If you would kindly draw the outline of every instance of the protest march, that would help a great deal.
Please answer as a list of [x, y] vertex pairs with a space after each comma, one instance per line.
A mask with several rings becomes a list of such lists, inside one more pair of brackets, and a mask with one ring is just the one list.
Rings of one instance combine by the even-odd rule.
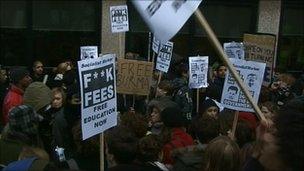
[[304, 6], [300, 1], [287, 2], [283, 1], [256, 1], [252, 2], [215, 0], [162, 0], [72, 1], [32, 1], [0, 1], [1, 16], [0, 85], [0, 171], [193, 171], [304, 171], [304, 47], [303, 20], [294, 20], [293, 16], [299, 13], [299, 18], [303, 18]]

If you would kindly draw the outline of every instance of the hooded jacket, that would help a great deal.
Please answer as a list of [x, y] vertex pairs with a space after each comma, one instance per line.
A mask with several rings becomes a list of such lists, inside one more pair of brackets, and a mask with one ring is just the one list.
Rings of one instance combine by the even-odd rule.
[[46, 106], [51, 103], [52, 99], [52, 93], [50, 89], [46, 85], [41, 82], [33, 82], [33, 83], [29, 85], [29, 87], [25, 90], [24, 94], [23, 99], [24, 104], [29, 106], [33, 107], [36, 112], [40, 110], [42, 108]]

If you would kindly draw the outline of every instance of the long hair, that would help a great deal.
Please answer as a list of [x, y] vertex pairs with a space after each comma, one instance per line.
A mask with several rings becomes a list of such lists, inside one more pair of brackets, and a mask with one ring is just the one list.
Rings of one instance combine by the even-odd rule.
[[209, 145], [207, 146], [206, 151], [206, 163], [207, 165], [205, 171], [239, 171], [240, 169], [240, 150], [237, 144], [230, 139], [229, 137], [225, 136], [219, 136], [211, 141]]

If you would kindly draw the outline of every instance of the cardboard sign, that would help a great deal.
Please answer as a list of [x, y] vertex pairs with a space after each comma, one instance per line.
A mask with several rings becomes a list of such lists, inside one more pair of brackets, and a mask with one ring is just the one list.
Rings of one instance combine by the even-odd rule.
[[134, 60], [130, 60], [118, 58], [118, 62], [117, 65], [118, 69], [117, 78], [117, 89], [118, 93], [126, 94], [139, 95], [148, 95], [150, 92], [150, 81], [152, 77], [153, 73], [153, 63], [151, 62], [139, 61]]
[[276, 39], [274, 35], [260, 35], [248, 34], [244, 34], [243, 43], [244, 41], [245, 47], [245, 59], [247, 60], [261, 62], [266, 63], [266, 68], [263, 83], [263, 85], [267, 86], [271, 83], [274, 71], [274, 64], [275, 58], [274, 54], [275, 49]]
[[163, 72], [167, 73], [169, 69], [172, 55], [173, 51], [173, 42], [168, 42], [165, 44], [161, 44], [157, 58], [156, 69]]
[[110, 9], [111, 25], [111, 29], [112, 33], [123, 32], [129, 31], [129, 25], [128, 14], [128, 10], [127, 5], [123, 5], [119, 6], [111, 6]]
[[90, 59], [94, 59], [98, 58], [98, 47], [96, 46], [81, 46], [80, 48], [80, 52], [81, 56], [80, 58], [81, 60]]
[[184, 0], [172, 0], [168, 1], [160, 0], [132, 0], [133, 3], [151, 30], [155, 35], [155, 37], [163, 43], [164, 43], [171, 39], [182, 27], [188, 19], [198, 7], [202, 0], [194, 0], [190, 1]]
[[245, 52], [243, 43], [234, 42], [230, 42], [228, 43], [224, 43], [224, 50], [228, 57], [231, 58], [243, 59], [244, 61]]
[[207, 81], [208, 69], [208, 56], [199, 56], [195, 57], [189, 57], [189, 87], [192, 88], [197, 88], [207, 87], [208, 85]]
[[159, 51], [160, 41], [159, 41], [154, 37], [153, 36], [152, 49], [155, 53], [158, 53]]
[[[266, 64], [257, 62], [249, 61], [242, 60], [234, 58], [230, 58], [230, 60], [233, 65], [246, 86], [247, 86], [248, 90], [251, 94], [255, 103], [257, 103], [259, 96]], [[253, 112], [254, 111], [251, 105], [248, 100], [247, 100], [245, 95], [241, 90], [237, 84], [237, 83], [229, 71], [226, 77], [225, 76], [225, 81], [221, 100], [221, 104], [226, 107], [233, 110]]]
[[116, 85], [115, 62], [115, 56], [109, 56], [107, 57], [78, 61], [79, 77], [80, 81], [81, 95], [81, 107], [82, 113], [81, 117], [82, 131], [82, 136], [83, 140], [89, 138], [106, 130], [116, 125], [117, 125], [117, 115], [116, 92]]

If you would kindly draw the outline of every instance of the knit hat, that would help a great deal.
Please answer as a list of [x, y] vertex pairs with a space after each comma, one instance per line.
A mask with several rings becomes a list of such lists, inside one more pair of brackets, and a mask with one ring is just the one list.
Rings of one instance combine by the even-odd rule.
[[166, 127], [170, 127], [172, 128], [177, 127], [181, 127], [185, 126], [186, 122], [186, 118], [183, 115], [181, 111], [180, 107], [176, 106], [178, 107], [168, 107], [163, 110], [160, 115], [161, 115], [161, 119]]
[[24, 105], [20, 105], [20, 106], [15, 107], [11, 110], [10, 111], [8, 115], [9, 115], [9, 127], [11, 131], [21, 132], [26, 134], [31, 135], [36, 134], [38, 130], [37, 131], [37, 126], [34, 124], [39, 122], [39, 116], [34, 110], [32, 107]]
[[202, 103], [199, 107], [199, 114], [201, 114], [205, 113], [205, 112], [209, 107], [213, 107], [214, 106], [218, 108], [219, 110], [219, 108], [215, 102], [213, 102], [215, 101], [211, 99], [207, 99], [202, 102]]
[[25, 105], [29, 105], [29, 106], [33, 107], [36, 112], [40, 110], [42, 108], [46, 106], [51, 103], [52, 99], [52, 93], [50, 89], [46, 85], [41, 82], [33, 82], [33, 83], [29, 85], [30, 86], [26, 88], [23, 98], [24, 101], [23, 101]]
[[26, 76], [30, 74], [29, 71], [24, 68], [20, 67], [16, 67], [18, 68], [14, 68], [10, 70], [10, 78], [13, 84], [16, 84]]

